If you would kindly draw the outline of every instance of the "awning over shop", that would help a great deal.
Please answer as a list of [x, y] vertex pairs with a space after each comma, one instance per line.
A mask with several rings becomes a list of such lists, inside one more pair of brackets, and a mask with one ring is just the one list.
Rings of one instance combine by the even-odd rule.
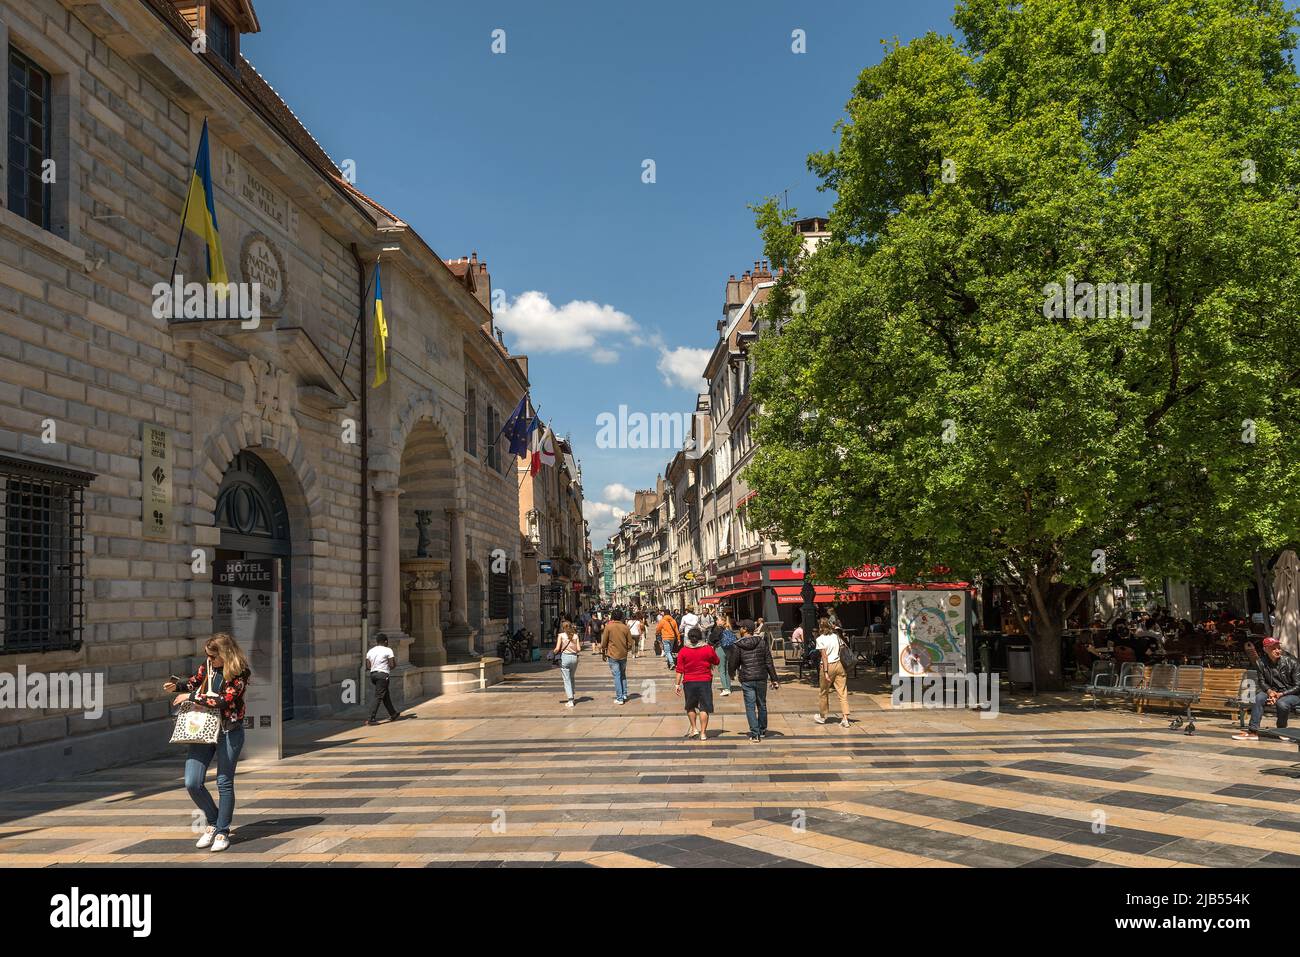
[[738, 589], [726, 590], [698, 599], [698, 602], [705, 604], [747, 593], [758, 591], [758, 588], [740, 588]]
[[[970, 588], [969, 584], [964, 582], [946, 583], [891, 583], [869, 584], [850, 584], [842, 586], [815, 585], [814, 603], [821, 604], [888, 600], [892, 592], [900, 589], [909, 590], [948, 590]], [[802, 585], [782, 585], [773, 587], [779, 604], [802, 604]]]

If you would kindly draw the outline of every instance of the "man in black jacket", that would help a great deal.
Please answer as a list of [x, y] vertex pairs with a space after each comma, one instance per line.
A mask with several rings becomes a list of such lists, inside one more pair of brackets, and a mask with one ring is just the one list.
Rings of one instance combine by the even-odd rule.
[[778, 677], [767, 640], [763, 636], [754, 634], [753, 621], [747, 619], [740, 622], [738, 628], [740, 636], [728, 651], [728, 661], [730, 676], [734, 681], [739, 672], [749, 728], [749, 741], [760, 741], [767, 731], [767, 684], [770, 677], [774, 690], [779, 688]]
[[1275, 707], [1278, 729], [1287, 727], [1290, 715], [1300, 707], [1300, 661], [1282, 649], [1279, 641], [1271, 637], [1263, 639], [1264, 655], [1256, 660], [1259, 690], [1256, 695], [1249, 728], [1233, 736], [1238, 740], [1258, 740], [1258, 733], [1265, 707], [1271, 705]]

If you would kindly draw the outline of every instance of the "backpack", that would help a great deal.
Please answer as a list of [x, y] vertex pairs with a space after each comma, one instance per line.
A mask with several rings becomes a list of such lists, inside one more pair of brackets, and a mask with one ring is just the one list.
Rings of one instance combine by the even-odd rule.
[[839, 638], [839, 661], [847, 676], [850, 667], [856, 663], [856, 654], [849, 643], [841, 636]]
[[733, 646], [738, 639], [735, 633], [730, 629], [723, 629], [721, 632], [720, 643], [722, 647], [729, 648]]

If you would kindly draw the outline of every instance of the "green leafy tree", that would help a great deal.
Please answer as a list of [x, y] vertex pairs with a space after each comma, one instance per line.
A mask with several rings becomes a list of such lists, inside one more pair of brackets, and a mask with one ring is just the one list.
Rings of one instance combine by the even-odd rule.
[[750, 507], [755, 521], [807, 553], [819, 578], [870, 560], [897, 564], [900, 576], [921, 578], [941, 564], [957, 575], [991, 577], [1009, 586], [1016, 609], [1031, 621], [1039, 688], [1060, 688], [1060, 631], [1101, 585], [1122, 575], [1244, 585], [1253, 553], [1296, 540], [1300, 520], [1300, 247], [1297, 210], [1299, 132], [1292, 15], [1280, 0], [968, 0], [954, 14], [962, 39], [931, 34], [889, 49], [859, 76], [835, 150], [810, 157], [809, 166], [837, 197], [830, 219], [833, 238], [808, 257], [788, 241], [793, 214], [769, 199], [756, 210], [771, 260], [786, 267], [765, 312], [766, 330], [756, 347], [757, 451], [746, 478], [759, 495]]

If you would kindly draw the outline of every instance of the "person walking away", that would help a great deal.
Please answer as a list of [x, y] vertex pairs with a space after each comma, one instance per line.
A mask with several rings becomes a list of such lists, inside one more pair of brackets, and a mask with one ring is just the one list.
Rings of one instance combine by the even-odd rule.
[[642, 614], [638, 613], [632, 617], [628, 624], [630, 633], [632, 640], [632, 656], [634, 659], [643, 648], [645, 623]]
[[559, 657], [561, 672], [567, 699], [564, 707], [571, 708], [575, 707], [575, 692], [576, 674], [581, 646], [581, 638], [571, 622], [566, 620], [561, 627], [552, 654]]
[[739, 675], [749, 729], [749, 740], [760, 742], [767, 732], [768, 715], [766, 702], [769, 678], [774, 690], [779, 689], [779, 682], [768, 641], [757, 630], [752, 621], [744, 620], [739, 623], [739, 636], [726, 653], [732, 678]]
[[632, 638], [628, 626], [624, 623], [622, 611], [615, 611], [610, 622], [603, 629], [601, 638], [600, 651], [603, 660], [607, 662], [613, 677], [616, 704], [625, 705], [627, 694], [626, 672], [627, 668], [627, 659], [632, 647]]
[[677, 624], [670, 613], [665, 610], [657, 626], [657, 633], [662, 642], [663, 652], [668, 670], [673, 670], [675, 663], [674, 658], [676, 650], [674, 646], [680, 635]]
[[712, 668], [719, 665], [720, 661], [714, 650], [704, 639], [701, 630], [695, 626], [686, 635], [685, 644], [677, 657], [676, 670], [678, 676], [675, 687], [675, 693], [684, 695], [684, 704], [690, 727], [685, 737], [692, 738], [697, 734], [701, 741], [705, 740], [709, 715], [713, 711], [712, 690]]
[[1254, 662], [1257, 673], [1259, 690], [1253, 703], [1251, 718], [1248, 728], [1234, 735], [1234, 740], [1257, 741], [1264, 710], [1269, 705], [1274, 706], [1276, 713], [1276, 725], [1278, 729], [1287, 728], [1291, 714], [1300, 708], [1300, 664], [1295, 657], [1282, 649], [1281, 644], [1276, 638], [1267, 637], [1263, 639], [1264, 655], [1260, 657], [1252, 642], [1247, 645], [1248, 653]]
[[385, 706], [390, 721], [400, 720], [401, 714], [392, 704], [389, 687], [393, 665], [396, 663], [396, 656], [389, 646], [389, 638], [381, 633], [375, 640], [375, 644], [366, 654], [367, 669], [373, 692], [373, 699], [366, 725], [371, 726], [379, 724], [376, 718], [380, 704]]
[[817, 724], [826, 724], [830, 691], [833, 686], [841, 704], [841, 727], [849, 727], [849, 710], [847, 696], [847, 673], [840, 659], [840, 639], [828, 619], [824, 618], [819, 622], [819, 634], [816, 640], [816, 648], [820, 656], [819, 671], [819, 713], [813, 717]]
[[[192, 677], [185, 681], [183, 691], [177, 681], [169, 681], [162, 687], [169, 692], [178, 692], [172, 703], [174, 707], [187, 699], [219, 708], [221, 725], [216, 744], [188, 744], [184, 776], [185, 786], [191, 798], [205, 817], [207, 826], [195, 847], [216, 852], [227, 850], [235, 805], [234, 781], [238, 759], [244, 743], [245, 690], [252, 674], [246, 657], [230, 634], [216, 632], [205, 643], [206, 661]], [[217, 761], [218, 805], [214, 803], [204, 784], [207, 771], [214, 757]]]
[[732, 626], [732, 621], [729, 616], [723, 616], [715, 630], [715, 640], [711, 642], [719, 659], [719, 673], [722, 687], [721, 696], [729, 696], [731, 692], [730, 674], [727, 664], [729, 653], [737, 638]]
[[687, 635], [692, 628], [701, 626], [700, 616], [695, 612], [693, 605], [682, 613], [678, 622], [680, 634], [683, 636]]

